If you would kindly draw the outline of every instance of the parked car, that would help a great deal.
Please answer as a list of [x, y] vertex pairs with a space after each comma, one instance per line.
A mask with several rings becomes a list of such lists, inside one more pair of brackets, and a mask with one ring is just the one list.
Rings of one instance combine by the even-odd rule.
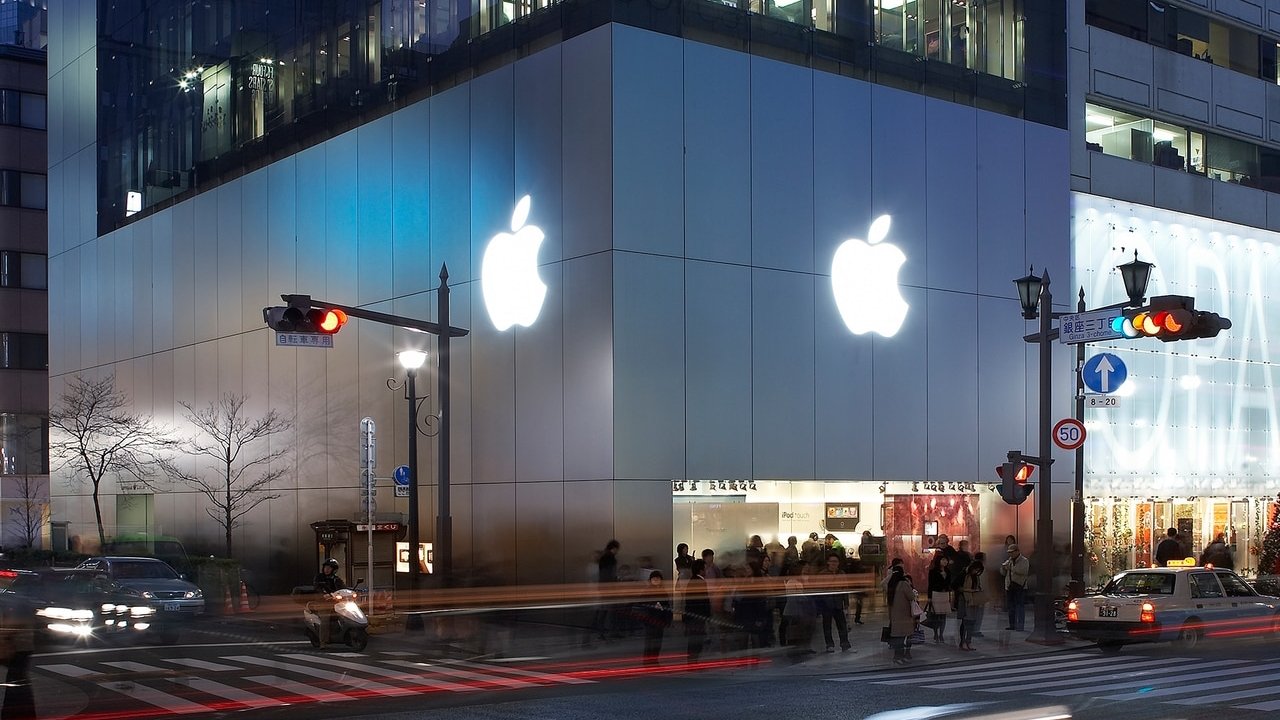
[[120, 593], [111, 580], [93, 570], [0, 570], [0, 605], [13, 622], [32, 628], [37, 643], [86, 643], [96, 640], [142, 640], [150, 638], [153, 633], [155, 611], [147, 603], [128, 603], [129, 598]]
[[153, 609], [162, 635], [168, 640], [175, 640], [179, 629], [187, 620], [204, 613], [205, 603], [202, 591], [166, 563], [155, 558], [106, 556], [89, 558], [79, 565], [78, 569], [93, 570], [111, 580], [117, 592], [131, 604], [145, 604]]
[[1116, 652], [1126, 643], [1171, 641], [1187, 649], [1194, 647], [1206, 636], [1243, 636], [1280, 633], [1280, 598], [1260, 594], [1231, 570], [1202, 566], [1133, 569], [1118, 574], [1098, 593], [1071, 600], [1067, 606], [1067, 628], [1075, 636], [1097, 643], [1104, 652]]

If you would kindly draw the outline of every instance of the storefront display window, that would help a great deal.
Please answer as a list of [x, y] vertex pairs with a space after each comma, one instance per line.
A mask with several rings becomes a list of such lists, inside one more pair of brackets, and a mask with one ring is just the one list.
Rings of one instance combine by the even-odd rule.
[[1006, 534], [1016, 534], [1017, 526], [1009, 523], [1009, 509], [986, 483], [936, 483], [928, 482], [683, 480], [673, 482], [673, 546], [687, 542], [695, 556], [703, 547], [715, 550], [718, 566], [733, 566], [745, 563], [745, 547], [751, 535], [759, 535], [766, 544], [775, 541], [785, 547], [792, 536], [801, 544], [813, 533], [834, 535], [849, 554], [857, 557], [863, 531], [870, 532], [879, 552], [867, 559], [874, 571], [889, 559], [901, 557], [913, 577], [922, 577], [940, 535], [947, 535], [953, 547], [966, 539], [974, 552], [999, 548]]

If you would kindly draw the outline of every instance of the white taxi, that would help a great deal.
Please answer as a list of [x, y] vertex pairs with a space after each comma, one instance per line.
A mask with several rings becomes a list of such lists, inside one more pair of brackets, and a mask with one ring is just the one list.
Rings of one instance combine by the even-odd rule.
[[1187, 649], [1194, 647], [1206, 636], [1245, 636], [1280, 632], [1280, 598], [1260, 595], [1231, 570], [1196, 565], [1190, 558], [1170, 567], [1134, 569], [1117, 574], [1099, 593], [1071, 600], [1067, 606], [1067, 629], [1076, 637], [1097, 643], [1103, 652], [1115, 652], [1128, 643], [1171, 641]]

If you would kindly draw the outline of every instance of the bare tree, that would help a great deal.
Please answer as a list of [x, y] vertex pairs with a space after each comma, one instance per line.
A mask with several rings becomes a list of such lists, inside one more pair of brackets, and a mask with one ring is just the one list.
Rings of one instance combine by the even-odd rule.
[[129, 395], [117, 387], [113, 373], [96, 381], [77, 376], [69, 381], [50, 413], [50, 456], [56, 468], [69, 468], [72, 472], [69, 483], [88, 481], [91, 485], [99, 542], [105, 546], [106, 540], [99, 495], [102, 481], [108, 476], [128, 476], [149, 486], [153, 470], [178, 443], [148, 415], [134, 412]]
[[14, 482], [18, 493], [17, 504], [10, 508], [10, 514], [17, 524], [18, 534], [25, 548], [34, 548], [41, 536], [49, 505], [49, 497], [47, 484], [25, 473]]
[[275, 482], [289, 473], [290, 468], [283, 460], [288, 447], [270, 451], [265, 448], [250, 448], [275, 435], [289, 430], [293, 424], [273, 409], [258, 417], [250, 417], [245, 410], [246, 396], [226, 394], [219, 400], [199, 409], [186, 402], [181, 403], [187, 411], [186, 418], [196, 429], [196, 435], [191, 441], [195, 454], [212, 460], [208, 476], [198, 470], [186, 471], [169, 460], [164, 467], [172, 478], [192, 486], [213, 504], [205, 512], [224, 528], [226, 556], [232, 557], [232, 533], [244, 516], [264, 501], [281, 497], [269, 491]]

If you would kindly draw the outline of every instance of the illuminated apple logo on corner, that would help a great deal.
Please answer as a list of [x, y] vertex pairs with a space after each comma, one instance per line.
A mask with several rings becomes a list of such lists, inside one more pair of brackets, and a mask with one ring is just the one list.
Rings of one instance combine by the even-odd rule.
[[881, 215], [870, 225], [867, 241], [849, 238], [837, 248], [832, 263], [831, 275], [833, 292], [837, 307], [848, 329], [856, 335], [875, 332], [885, 337], [893, 337], [901, 327], [909, 307], [901, 295], [897, 274], [907, 258], [899, 248], [891, 244], [881, 244], [888, 234], [891, 221], [890, 215]]
[[538, 275], [537, 254], [545, 235], [539, 227], [526, 225], [531, 205], [530, 196], [526, 195], [518, 201], [511, 217], [511, 233], [498, 233], [489, 242], [482, 261], [481, 286], [485, 304], [494, 325], [498, 331], [505, 331], [514, 325], [529, 326], [537, 319], [548, 289]]

